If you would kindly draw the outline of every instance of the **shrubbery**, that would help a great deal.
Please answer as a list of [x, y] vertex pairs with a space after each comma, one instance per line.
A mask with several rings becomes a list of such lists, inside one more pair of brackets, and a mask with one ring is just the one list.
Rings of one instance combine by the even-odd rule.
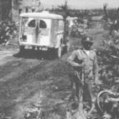
[[8, 44], [10, 40], [11, 40], [16, 37], [17, 33], [17, 27], [15, 23], [15, 22], [8, 20], [4, 21], [1, 21], [0, 24], [0, 44]]
[[103, 41], [102, 49], [101, 47], [99, 51], [98, 49], [97, 55], [98, 53], [98, 60], [100, 68], [100, 79], [105, 83], [103, 84], [108, 84], [110, 86], [111, 84], [111, 86], [115, 84], [115, 82], [119, 81], [118, 80], [119, 74], [119, 39], [115, 39], [114, 37], [110, 36], [110, 39], [106, 40]]

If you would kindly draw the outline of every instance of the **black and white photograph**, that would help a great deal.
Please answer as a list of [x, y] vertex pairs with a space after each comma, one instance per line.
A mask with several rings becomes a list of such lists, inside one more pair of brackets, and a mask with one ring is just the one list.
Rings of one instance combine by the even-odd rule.
[[0, 0], [0, 119], [119, 119], [119, 0]]

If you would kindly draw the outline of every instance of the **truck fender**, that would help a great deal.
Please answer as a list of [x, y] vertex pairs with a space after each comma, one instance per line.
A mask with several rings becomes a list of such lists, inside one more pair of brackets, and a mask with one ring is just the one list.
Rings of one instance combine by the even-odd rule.
[[55, 49], [56, 48], [57, 48], [61, 47], [62, 43], [63, 36], [62, 35], [58, 35], [56, 40], [57, 40]]

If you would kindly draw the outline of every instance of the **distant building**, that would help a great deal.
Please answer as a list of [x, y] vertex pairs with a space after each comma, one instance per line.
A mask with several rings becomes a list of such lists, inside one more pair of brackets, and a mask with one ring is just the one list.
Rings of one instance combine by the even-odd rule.
[[38, 12], [42, 10], [43, 9], [43, 5], [42, 7], [40, 0], [0, 0], [0, 20], [3, 20], [8, 19], [8, 18], [13, 20], [14, 21], [18, 21], [20, 12], [32, 12], [36, 11]]
[[12, 2], [11, 1], [13, 0], [0, 0], [0, 20], [4, 20], [8, 18], [12, 7]]

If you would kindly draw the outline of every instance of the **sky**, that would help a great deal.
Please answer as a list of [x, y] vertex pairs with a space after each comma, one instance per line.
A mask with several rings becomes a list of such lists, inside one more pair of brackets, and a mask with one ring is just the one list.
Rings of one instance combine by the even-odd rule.
[[[106, 2], [107, 4], [109, 9], [110, 8], [118, 8], [119, 6], [119, 0], [67, 0], [68, 4], [68, 5], [70, 8], [81, 9], [90, 9], [99, 8], [103, 8], [103, 6]], [[65, 2], [65, 0], [41, 0], [41, 4], [42, 3], [44, 7], [52, 8], [54, 6], [55, 7], [59, 5], [63, 5]]]

